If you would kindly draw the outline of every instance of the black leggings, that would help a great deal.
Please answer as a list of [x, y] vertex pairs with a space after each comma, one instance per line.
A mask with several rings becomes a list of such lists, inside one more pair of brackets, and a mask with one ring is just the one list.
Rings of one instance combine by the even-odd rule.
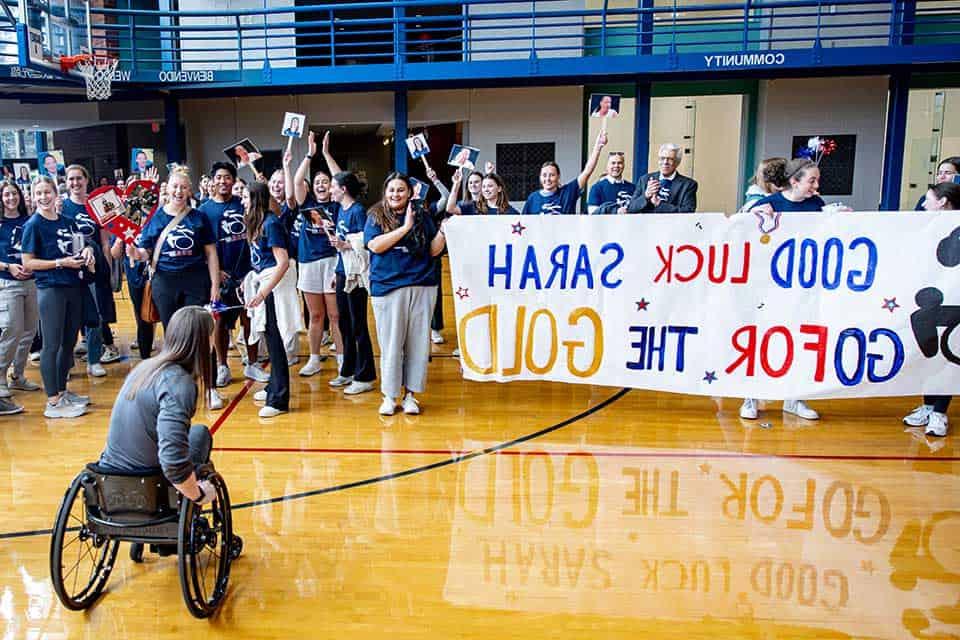
[[[127, 284], [130, 297], [134, 311], [134, 316], [136, 321], [137, 333], [137, 343], [139, 352], [141, 359], [145, 359], [149, 358], [153, 348], [154, 334], [154, 327], [152, 323], [146, 322], [141, 318], [140, 311], [142, 306], [144, 290], [144, 286], [136, 286], [128, 279]], [[108, 326], [104, 325], [106, 332], [109, 332]]]
[[278, 327], [274, 296], [272, 292], [265, 298], [266, 312], [265, 334], [270, 364], [270, 378], [265, 390], [267, 395], [266, 405], [282, 411], [288, 410], [290, 393], [289, 370], [285, 346]]
[[359, 382], [371, 382], [377, 379], [371, 340], [369, 333], [367, 317], [367, 290], [358, 286], [349, 293], [345, 293], [345, 276], [338, 273], [336, 277], [336, 296], [339, 313], [339, 326], [343, 344], [343, 361], [339, 374], [343, 376], [350, 377]]
[[946, 413], [951, 401], [952, 396], [925, 395], [923, 399], [924, 404], [932, 405], [935, 412], [942, 413]]
[[152, 298], [158, 310], [162, 326], [166, 328], [172, 315], [179, 309], [185, 306], [194, 305], [202, 306], [209, 303], [211, 286], [209, 274], [205, 266], [202, 270], [193, 270], [186, 272], [171, 272], [159, 271], [155, 272], [151, 280], [152, 290]]

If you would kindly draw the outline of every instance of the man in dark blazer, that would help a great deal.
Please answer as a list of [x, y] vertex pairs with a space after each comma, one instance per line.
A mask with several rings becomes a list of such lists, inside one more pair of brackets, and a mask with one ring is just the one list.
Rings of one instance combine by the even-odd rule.
[[632, 199], [627, 208], [627, 213], [693, 213], [697, 205], [696, 196], [698, 185], [696, 181], [688, 177], [680, 175], [677, 171], [682, 158], [682, 150], [675, 144], [667, 143], [660, 147], [658, 155], [659, 170], [645, 175], [638, 182]]

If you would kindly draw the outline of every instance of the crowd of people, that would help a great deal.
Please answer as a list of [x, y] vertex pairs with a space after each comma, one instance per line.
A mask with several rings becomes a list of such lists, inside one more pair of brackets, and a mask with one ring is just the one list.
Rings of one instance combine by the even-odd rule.
[[[111, 274], [121, 262], [137, 327], [135, 349], [144, 361], [150, 358], [155, 341], [152, 310], [166, 331], [178, 309], [206, 306], [214, 316], [209, 363], [189, 367], [190, 376], [204, 378], [201, 396], [211, 410], [222, 409], [226, 401], [217, 390], [230, 384], [233, 374], [228, 362], [232, 334], [238, 322], [243, 332], [232, 340], [241, 353], [243, 376], [267, 386], [253, 395], [261, 417], [269, 418], [290, 410], [290, 368], [299, 365], [300, 334], [306, 331], [309, 357], [296, 373], [305, 378], [324, 372], [325, 346], [337, 355], [327, 384], [349, 396], [374, 391], [379, 374], [380, 415], [420, 413], [419, 395], [425, 392], [431, 343], [443, 342], [440, 256], [446, 249], [445, 223], [453, 215], [572, 215], [588, 186], [585, 214], [693, 213], [697, 206], [697, 181], [680, 173], [682, 150], [672, 143], [660, 146], [657, 167], [634, 184], [624, 179], [624, 155], [610, 152], [603, 177], [588, 185], [608, 141], [605, 131], [598, 135], [581, 173], [565, 184], [555, 161], [543, 164], [539, 175], [540, 189], [528, 195], [520, 212], [513, 208], [505, 183], [489, 162], [483, 171], [456, 171], [448, 188], [424, 160], [428, 177], [441, 195], [435, 202], [418, 198], [414, 179], [398, 171], [386, 176], [378, 201], [368, 210], [359, 202], [364, 186], [355, 174], [342, 169], [331, 152], [329, 132], [320, 147], [327, 169], [310, 173], [318, 148], [312, 131], [307, 152], [297, 167], [289, 150], [274, 173], [248, 182], [238, 177], [234, 163], [218, 162], [195, 182], [188, 167], [176, 164], [162, 183], [155, 167], [133, 177], [159, 181], [160, 205], [133, 244], [127, 244], [98, 225], [85, 208], [92, 177], [84, 166], [72, 164], [65, 168], [65, 186], [48, 177], [37, 178], [26, 190], [14, 180], [3, 180], [0, 254], [0, 415], [22, 412], [12, 394], [42, 389], [25, 376], [27, 359], [37, 350], [48, 419], [82, 416], [91, 400], [67, 389], [81, 335], [89, 376], [106, 376], [104, 365], [120, 359], [111, 327], [117, 320]], [[820, 167], [809, 159], [768, 158], [760, 162], [741, 211], [761, 214], [847, 210], [827, 203], [819, 196]], [[960, 209], [959, 157], [941, 161], [936, 181], [917, 205], [918, 210]], [[948, 397], [929, 397], [903, 421], [936, 436], [946, 435]], [[802, 399], [785, 399], [782, 411], [813, 421], [820, 415]], [[378, 374], [368, 329], [368, 307], [372, 309], [381, 353]], [[747, 397], [739, 408], [742, 419], [758, 418], [758, 401]]]

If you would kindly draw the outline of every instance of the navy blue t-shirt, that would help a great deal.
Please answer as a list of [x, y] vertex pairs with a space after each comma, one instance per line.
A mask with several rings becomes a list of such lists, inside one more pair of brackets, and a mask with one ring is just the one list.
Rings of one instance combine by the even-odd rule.
[[754, 204], [751, 210], [756, 208], [762, 205], [769, 204], [775, 212], [821, 212], [826, 203], [818, 196], [813, 196], [801, 202], [793, 202], [784, 197], [780, 192], [761, 199]]
[[255, 272], [259, 273], [269, 268], [277, 266], [277, 262], [272, 250], [274, 247], [286, 249], [288, 242], [286, 229], [278, 217], [272, 213], [268, 213], [264, 220], [260, 235], [255, 242], [250, 244], [251, 265]]
[[[0, 216], [0, 261], [5, 263], [22, 264], [22, 253], [21, 244], [23, 236], [23, 227], [30, 218], [29, 214], [13, 218]], [[11, 280], [18, 280], [7, 270], [2, 270], [0, 274], [0, 279]]]
[[89, 214], [85, 206], [75, 203], [69, 198], [65, 198], [62, 207], [61, 214], [74, 222], [79, 230], [88, 242], [94, 244], [102, 249], [100, 233], [100, 227], [94, 219]]
[[[125, 276], [130, 287], [139, 289], [144, 287], [148, 279], [148, 263], [141, 261], [134, 261], [132, 267], [130, 259], [124, 253], [120, 259], [124, 267]], [[139, 246], [140, 236], [139, 233], [134, 239], [135, 246]], [[122, 242], [118, 238], [114, 242]]]
[[587, 202], [589, 206], [595, 206], [599, 207], [609, 203], [616, 202], [618, 207], [630, 205], [629, 204], [635, 191], [635, 186], [632, 182], [624, 181], [617, 183], [611, 183], [607, 178], [603, 178], [590, 189]]
[[290, 259], [299, 260], [298, 250], [299, 246], [299, 238], [301, 231], [303, 221], [299, 214], [299, 207], [291, 209], [284, 201], [280, 206], [280, 213], [279, 218], [285, 229], [288, 235], [288, 252]]
[[[476, 201], [463, 201], [458, 203], [462, 215], [484, 215], [477, 209]], [[516, 215], [520, 213], [515, 208], [508, 204], [506, 211], [501, 212], [495, 207], [488, 206], [486, 215], [498, 215], [502, 213], [506, 215]]]
[[[367, 216], [365, 209], [360, 203], [354, 202], [349, 208], [340, 212], [336, 219], [337, 225], [336, 230], [336, 234], [341, 240], [345, 240], [348, 234], [359, 233], [364, 232]], [[338, 258], [336, 268], [336, 273], [341, 274], [345, 274], [342, 256], [338, 253]]]
[[[439, 275], [434, 268], [434, 259], [430, 253], [430, 244], [437, 232], [437, 228], [431, 217], [422, 211], [418, 216], [413, 228], [396, 244], [386, 252], [379, 254], [371, 251], [370, 258], [371, 296], [384, 296], [397, 289], [410, 286], [436, 286], [439, 281]], [[371, 240], [384, 233], [382, 229], [374, 220], [372, 216], [368, 216], [364, 230], [364, 242], [367, 246]]]
[[[38, 213], [30, 217], [23, 227], [21, 245], [23, 253], [28, 253], [39, 259], [52, 260], [74, 256], [72, 236], [79, 231], [75, 223], [61, 214], [56, 220], [49, 220]], [[38, 288], [72, 287], [86, 286], [78, 269], [63, 268], [37, 271], [35, 275]]]
[[323, 226], [314, 223], [313, 216], [320, 216], [318, 210], [326, 211], [336, 223], [339, 210], [339, 204], [335, 202], [318, 203], [312, 197], [308, 197], [304, 204], [299, 207], [300, 218], [301, 218], [298, 241], [298, 261], [302, 263], [312, 262], [337, 255], [336, 249], [330, 244], [329, 239]]
[[210, 198], [198, 208], [208, 219], [216, 237], [218, 256], [221, 271], [229, 273], [238, 281], [250, 271], [250, 259], [246, 241], [246, 227], [244, 221], [244, 212], [242, 203], [239, 197], [234, 196], [227, 201], [222, 203]]
[[[206, 265], [205, 245], [216, 244], [216, 236], [207, 215], [193, 208], [175, 228], [168, 233], [165, 239], [164, 246], [158, 249], [161, 253], [157, 261], [157, 270], [167, 272], [182, 272], [195, 270]], [[160, 235], [173, 218], [162, 208], [158, 208], [141, 234], [138, 246], [153, 251]]]
[[579, 182], [575, 179], [560, 187], [556, 192], [548, 193], [537, 191], [530, 194], [525, 203], [522, 214], [527, 215], [551, 215], [576, 214], [576, 205], [581, 193]]

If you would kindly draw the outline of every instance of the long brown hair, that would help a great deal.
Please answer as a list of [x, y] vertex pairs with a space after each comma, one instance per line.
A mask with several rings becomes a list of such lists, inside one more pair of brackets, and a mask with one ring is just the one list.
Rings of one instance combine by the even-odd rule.
[[246, 233], [248, 241], [252, 244], [256, 242], [261, 236], [265, 217], [270, 210], [271, 197], [268, 186], [261, 182], [254, 182], [248, 186], [248, 196], [250, 201], [250, 205], [244, 213], [244, 221], [246, 228]]
[[392, 211], [387, 201], [387, 191], [389, 183], [395, 180], [399, 180], [405, 183], [408, 193], [408, 202], [413, 193], [413, 187], [409, 177], [405, 174], [400, 172], [393, 172], [388, 175], [383, 184], [383, 190], [381, 200], [374, 205], [368, 212], [375, 222], [385, 233], [396, 229], [401, 226], [406, 210], [406, 204], [400, 213]]
[[142, 362], [131, 371], [128, 391], [125, 398], [132, 401], [138, 392], [152, 384], [160, 372], [169, 366], [178, 365], [188, 372], [198, 385], [205, 402], [211, 377], [210, 355], [211, 351], [210, 336], [214, 327], [214, 322], [212, 317], [203, 307], [192, 305], [181, 308], [173, 314], [164, 332], [163, 346], [159, 354]]
[[[489, 179], [493, 180], [498, 186], [501, 189], [496, 202], [496, 207], [499, 213], [505, 213], [510, 206], [509, 199], [504, 182], [498, 174], [492, 172], [487, 174], [483, 178], [484, 180]], [[483, 214], [487, 214], [489, 209], [488, 204], [481, 191], [481, 196], [478, 200], [476, 205], [477, 211]]]
[[[28, 215], [25, 199], [22, 191], [15, 181], [10, 179], [7, 179], [0, 182], [0, 196], [2, 196], [3, 191], [9, 188], [14, 190], [18, 195], [19, 199], [17, 209], [19, 217]], [[2, 202], [0, 202], [0, 216], [2, 216]]]

